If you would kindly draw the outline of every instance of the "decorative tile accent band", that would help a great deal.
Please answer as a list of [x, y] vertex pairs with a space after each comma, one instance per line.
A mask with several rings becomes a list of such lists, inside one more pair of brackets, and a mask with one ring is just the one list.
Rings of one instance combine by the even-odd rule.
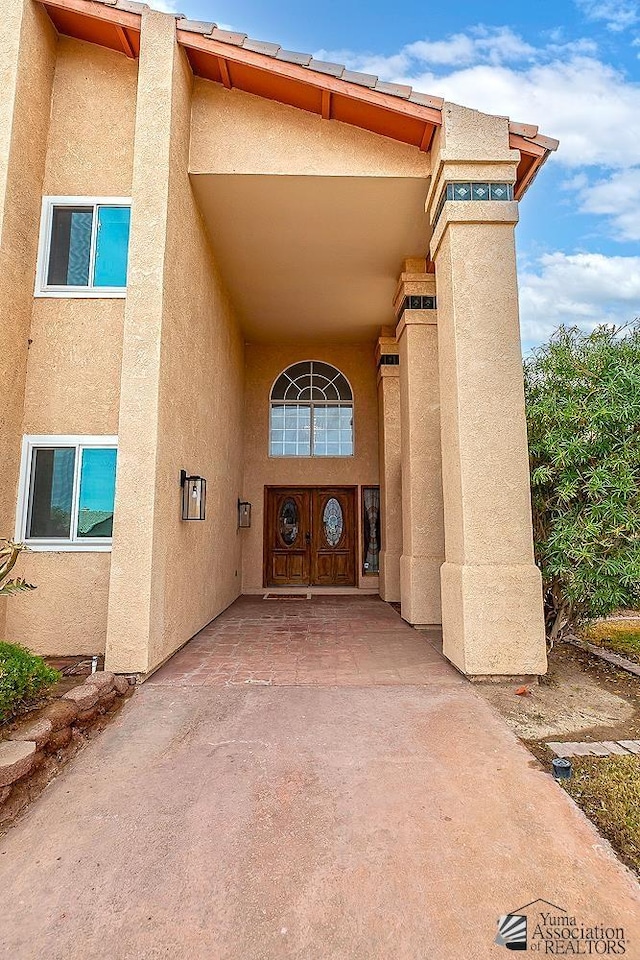
[[399, 365], [400, 359], [398, 354], [381, 354], [379, 362], [379, 366], [386, 365]]
[[464, 201], [471, 200], [486, 200], [509, 201], [514, 199], [513, 184], [501, 182], [448, 182], [444, 185], [433, 223], [434, 228], [438, 221], [445, 203], [448, 200]]
[[407, 295], [405, 296], [400, 316], [408, 309], [416, 310], [420, 309], [425, 310], [433, 310], [437, 309], [436, 296]]

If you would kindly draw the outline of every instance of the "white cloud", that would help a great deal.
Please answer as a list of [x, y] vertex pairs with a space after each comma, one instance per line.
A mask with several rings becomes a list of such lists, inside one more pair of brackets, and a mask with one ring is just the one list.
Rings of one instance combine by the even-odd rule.
[[579, 55], [530, 66], [523, 70], [483, 65], [456, 71], [442, 77], [426, 74], [416, 78], [416, 87], [443, 94], [446, 98], [492, 113], [508, 115], [517, 120], [537, 123], [543, 133], [560, 138], [561, 146], [556, 161], [572, 168], [596, 165], [620, 168], [640, 163], [640, 138], [638, 134], [638, 117], [640, 113], [640, 84], [630, 82], [621, 72], [593, 57]]
[[431, 64], [458, 66], [480, 62], [498, 63], [519, 61], [534, 57], [536, 53], [535, 49], [507, 27], [489, 28], [478, 26], [471, 29], [468, 34], [455, 34], [444, 40], [434, 41], [428, 40], [418, 41], [405, 47], [403, 52], [409, 59]]
[[[542, 132], [560, 139], [561, 145], [555, 162], [574, 168], [597, 164], [617, 169], [640, 164], [640, 138], [637, 133], [640, 113], [640, 84], [631, 82], [621, 71], [583, 51], [591, 49], [590, 42], [556, 44], [535, 51], [514, 35], [503, 29], [484, 36], [458, 34], [439, 42], [421, 41], [411, 44], [389, 57], [356, 54], [345, 51], [319, 53], [324, 58], [347, 63], [351, 68], [378, 75], [383, 79], [411, 84], [415, 89], [432, 94], [490, 113], [509, 116], [516, 120], [538, 124]], [[507, 62], [520, 58], [520, 63]]]
[[[640, 84], [630, 80], [620, 69], [598, 58], [595, 43], [589, 39], [566, 40], [562, 30], [547, 34], [545, 45], [533, 47], [507, 27], [489, 28], [478, 26], [438, 41], [422, 40], [410, 44], [388, 57], [346, 52], [323, 52], [324, 58], [345, 61], [350, 67], [379, 75], [382, 79], [411, 84], [416, 89], [493, 114], [506, 115], [515, 120], [537, 124], [542, 132], [560, 140], [560, 149], [551, 162], [568, 168], [574, 175], [565, 185], [576, 191], [575, 204], [585, 212], [609, 217], [614, 237], [621, 240], [640, 239], [640, 210], [638, 185], [640, 165]], [[598, 181], [590, 189], [588, 167], [597, 168]]]
[[615, 173], [607, 179], [600, 180], [581, 192], [580, 208], [581, 212], [609, 216], [615, 239], [625, 241], [640, 241], [640, 166], [626, 170]]
[[629, 322], [640, 314], [640, 257], [607, 256], [591, 253], [564, 254], [560, 251], [541, 256], [535, 269], [523, 270], [520, 274], [520, 304], [522, 335], [524, 343], [535, 343], [545, 339], [561, 324], [577, 325], [587, 330], [606, 322], [621, 324]]
[[640, 9], [637, 0], [577, 0], [577, 5], [589, 20], [605, 22], [608, 29], [615, 32], [620, 32], [634, 25], [640, 21]]
[[500, 64], [510, 62], [520, 62], [537, 57], [537, 50], [506, 26], [489, 28], [481, 25], [468, 28], [468, 32], [453, 34], [444, 39], [436, 40], [425, 38], [406, 45], [398, 52], [389, 56], [366, 53], [358, 54], [348, 50], [327, 51], [322, 49], [313, 55], [320, 59], [330, 59], [341, 63], [346, 62], [353, 68], [377, 75], [384, 79], [392, 79], [418, 72], [426, 65], [439, 66], [463, 67], [478, 63]]

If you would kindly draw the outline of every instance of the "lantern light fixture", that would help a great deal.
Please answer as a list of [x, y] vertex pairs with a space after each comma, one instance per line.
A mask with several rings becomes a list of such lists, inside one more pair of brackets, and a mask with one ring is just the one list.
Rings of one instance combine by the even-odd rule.
[[251, 514], [252, 506], [250, 502], [238, 500], [238, 528], [251, 528]]
[[185, 521], [198, 520], [204, 520], [206, 507], [206, 480], [199, 476], [189, 476], [183, 469], [180, 473], [180, 484], [182, 492], [181, 509], [181, 519]]

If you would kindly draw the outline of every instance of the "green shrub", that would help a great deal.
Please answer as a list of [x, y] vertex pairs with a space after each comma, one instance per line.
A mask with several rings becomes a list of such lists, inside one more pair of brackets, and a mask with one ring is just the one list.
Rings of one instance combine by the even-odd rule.
[[618, 608], [635, 608], [640, 602], [640, 325], [633, 325], [624, 330], [602, 325], [590, 333], [562, 328], [524, 364], [536, 558], [542, 572], [547, 635], [551, 641], [573, 634], [583, 623], [607, 616]]
[[61, 679], [59, 672], [47, 666], [42, 658], [33, 654], [20, 645], [0, 641], [0, 721], [11, 716], [22, 703]]

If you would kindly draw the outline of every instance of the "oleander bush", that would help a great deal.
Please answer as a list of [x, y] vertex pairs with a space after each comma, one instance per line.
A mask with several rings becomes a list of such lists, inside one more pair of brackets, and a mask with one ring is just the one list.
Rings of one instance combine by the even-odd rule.
[[605, 616], [620, 608], [637, 608], [640, 604], [640, 327], [637, 323], [624, 328], [602, 325], [588, 334], [577, 328], [561, 328], [524, 363], [531, 478], [533, 521], [536, 560], [542, 572], [547, 635], [550, 642], [575, 633], [579, 626]]

